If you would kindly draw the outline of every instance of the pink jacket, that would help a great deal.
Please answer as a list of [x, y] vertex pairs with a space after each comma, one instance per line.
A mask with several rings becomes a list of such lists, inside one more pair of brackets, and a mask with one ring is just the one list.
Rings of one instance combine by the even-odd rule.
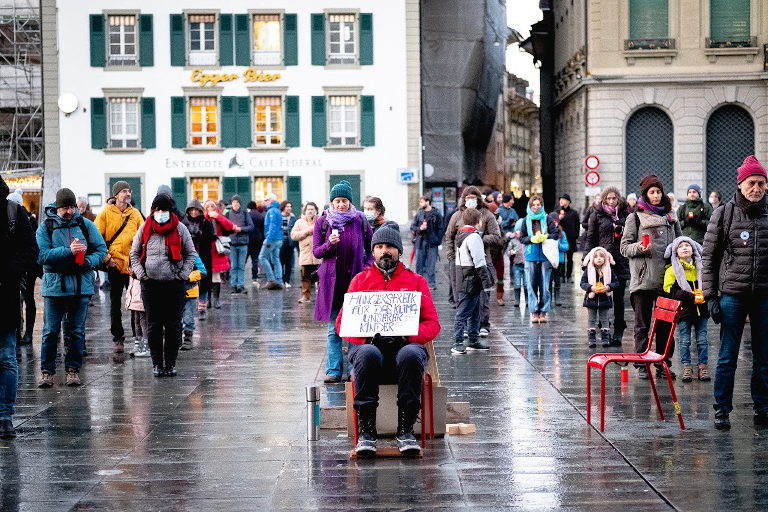
[[144, 312], [145, 310], [141, 296], [141, 290], [140, 281], [132, 277], [130, 277], [128, 286], [125, 297], [124, 304], [126, 310], [133, 311], [139, 311]]

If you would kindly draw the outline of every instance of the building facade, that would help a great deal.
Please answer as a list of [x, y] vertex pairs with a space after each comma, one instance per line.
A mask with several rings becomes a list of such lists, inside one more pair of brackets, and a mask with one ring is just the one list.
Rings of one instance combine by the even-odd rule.
[[658, 174], [669, 191], [684, 196], [689, 184], [698, 183], [707, 191], [717, 190], [729, 197], [735, 190], [735, 172], [745, 156], [755, 153], [762, 162], [768, 159], [768, 4], [758, 0], [590, 0], [583, 2], [555, 0], [542, 3], [552, 10], [544, 14], [553, 26], [554, 39], [552, 89], [554, 100], [551, 112], [555, 143], [554, 157], [557, 193], [568, 192], [573, 197], [585, 197], [591, 190], [585, 189], [585, 157], [592, 154], [599, 158], [600, 187], [613, 184], [626, 193], [638, 191], [640, 178], [649, 171]]
[[71, 188], [79, 195], [86, 195], [96, 209], [105, 202], [115, 181], [124, 179], [133, 185], [135, 202], [145, 214], [159, 185], [170, 185], [177, 204], [186, 206], [190, 199], [224, 199], [238, 193], [244, 201], [261, 199], [270, 192], [297, 205], [305, 201], [327, 203], [330, 187], [343, 178], [352, 184], [355, 205], [367, 194], [382, 197], [389, 217], [403, 223], [408, 217], [408, 187], [398, 180], [400, 169], [419, 168], [419, 69], [409, 65], [409, 56], [418, 55], [419, 1], [407, 0], [361, 8], [360, 3], [344, 0], [331, 4], [296, 0], [257, 5], [239, 0], [224, 5], [194, 1], [161, 3], [139, 0], [129, 5], [119, 2], [89, 3], [45, 0], [42, 9], [58, 7], [55, 25], [44, 25], [45, 30], [55, 29], [56, 48], [45, 46], [59, 95], [75, 95], [76, 108], [47, 110], [46, 121], [57, 133], [46, 139], [47, 172], [61, 176], [45, 189], [48, 198], [59, 185]]

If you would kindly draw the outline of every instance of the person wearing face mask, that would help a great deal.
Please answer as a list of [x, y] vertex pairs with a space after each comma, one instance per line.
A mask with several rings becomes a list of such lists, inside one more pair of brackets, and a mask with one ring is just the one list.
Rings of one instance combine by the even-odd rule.
[[312, 237], [318, 213], [318, 206], [313, 202], [307, 202], [304, 207], [303, 214], [300, 219], [296, 221], [291, 230], [290, 236], [293, 241], [298, 242], [299, 248], [299, 263], [301, 267], [301, 284], [302, 294], [298, 301], [300, 303], [307, 303], [311, 301], [310, 297], [312, 285], [317, 279], [316, 272], [322, 260], [315, 258], [312, 249]]
[[713, 210], [717, 209], [718, 207], [722, 205], [722, 197], [719, 191], [715, 190], [714, 190], [710, 193], [709, 198], [709, 202]]
[[[628, 216], [620, 245], [621, 254], [629, 260], [631, 278], [629, 288], [630, 300], [635, 316], [634, 332], [635, 352], [640, 353], [645, 351], [649, 342], [648, 338], [655, 300], [663, 293], [663, 284], [666, 265], [665, 251], [668, 246], [682, 234], [679, 222], [671, 207], [670, 199], [664, 192], [662, 183], [656, 175], [650, 174], [643, 177], [640, 182], [641, 196], [638, 200], [636, 212]], [[669, 333], [669, 323], [659, 323], [656, 332], [656, 353], [663, 354], [666, 347], [666, 340]], [[649, 377], [644, 366], [638, 365], [638, 377], [646, 381]], [[661, 367], [657, 367], [656, 372], [658, 377], [663, 377], [664, 373]], [[667, 357], [672, 358], [674, 350], [672, 346]], [[671, 359], [666, 362], [671, 369]], [[673, 380], [676, 375], [670, 370]]]
[[[348, 288], [348, 293], [392, 290], [421, 292], [418, 334], [411, 336], [382, 336], [378, 334], [369, 338], [344, 338], [350, 343], [349, 360], [354, 378], [354, 407], [358, 413], [358, 442], [355, 450], [360, 457], [376, 454], [376, 411], [378, 404], [379, 384], [394, 380], [398, 383], [397, 405], [398, 411], [396, 441], [399, 451], [405, 455], [418, 455], [421, 451], [412, 429], [420, 409], [421, 392], [423, 375], [428, 363], [428, 354], [424, 345], [435, 339], [441, 330], [437, 312], [432, 300], [428, 284], [424, 278], [407, 268], [400, 260], [403, 250], [400, 232], [393, 227], [385, 225], [374, 234], [372, 240], [374, 263], [355, 276]], [[343, 314], [343, 308], [336, 318], [336, 329], [340, 330]]]
[[[446, 258], [449, 281], [449, 293], [454, 302], [458, 302], [456, 295], [457, 287], [460, 283], [460, 277], [457, 273], [455, 266], [456, 239], [462, 224], [463, 211], [469, 208], [478, 209], [481, 214], [480, 227], [479, 231], [481, 235], [486, 255], [486, 261], [493, 276], [497, 274], [492, 264], [491, 249], [496, 247], [503, 248], [503, 242], [500, 226], [493, 213], [490, 212], [479, 189], [474, 186], [466, 186], [463, 191], [458, 203], [458, 208], [452, 215], [447, 226], [443, 241], [444, 254]], [[490, 333], [490, 291], [482, 291], [480, 298], [480, 328], [479, 333], [480, 337], [488, 337]]]
[[80, 216], [74, 193], [70, 189], [62, 188], [56, 194], [56, 201], [45, 208], [45, 220], [39, 225], [36, 235], [39, 252], [38, 263], [43, 266], [42, 296], [44, 301], [43, 336], [41, 351], [41, 377], [38, 383], [39, 388], [51, 388], [54, 384], [53, 378], [56, 372], [57, 353], [60, 331], [64, 331], [66, 386], [77, 386], [81, 384], [79, 373], [83, 360], [85, 326], [90, 298], [94, 291], [94, 271], [107, 256], [107, 247], [99, 231], [92, 222]]
[[131, 265], [135, 278], [141, 282], [141, 292], [147, 318], [148, 341], [153, 364], [155, 377], [175, 376], [177, 355], [182, 342], [182, 316], [186, 298], [185, 285], [195, 267], [196, 253], [191, 235], [185, 225], [179, 222], [178, 216], [171, 214], [173, 204], [169, 196], [161, 194], [154, 198], [151, 207], [151, 214], [139, 229], [133, 242], [130, 254]]
[[367, 197], [363, 204], [364, 214], [370, 224], [374, 234], [379, 228], [388, 223], [384, 216], [386, 210], [381, 199], [377, 197]]

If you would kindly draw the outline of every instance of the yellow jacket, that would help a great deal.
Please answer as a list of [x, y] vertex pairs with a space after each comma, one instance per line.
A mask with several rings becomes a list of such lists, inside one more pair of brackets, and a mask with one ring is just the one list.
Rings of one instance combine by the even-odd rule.
[[133, 239], [143, 222], [142, 216], [136, 208], [129, 206], [122, 212], [113, 204], [108, 204], [98, 215], [94, 221], [97, 228], [107, 242], [112, 239], [123, 223], [125, 218], [129, 219], [124, 229], [108, 248], [108, 252], [105, 263], [111, 259], [115, 261], [117, 270], [123, 274], [127, 274], [130, 265], [129, 256]]

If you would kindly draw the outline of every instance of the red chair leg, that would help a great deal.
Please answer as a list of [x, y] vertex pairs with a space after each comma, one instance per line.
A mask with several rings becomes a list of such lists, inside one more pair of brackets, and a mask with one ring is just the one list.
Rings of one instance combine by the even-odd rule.
[[427, 380], [423, 379], [422, 384], [422, 389], [421, 412], [421, 447], [424, 448], [426, 447], [426, 381]]
[[664, 417], [660, 402], [657, 391], [655, 383], [655, 379], [651, 372], [651, 367], [650, 363], [645, 365], [654, 398], [656, 403], [657, 409], [660, 419], [660, 420], [664, 420]]
[[433, 385], [433, 381], [431, 375], [427, 374], [428, 380], [429, 409], [430, 427], [430, 439], [435, 439], [434, 416], [434, 406]]
[[356, 446], [358, 441], [358, 417], [357, 410], [353, 408], [353, 429], [354, 427], [353, 440], [354, 446]]
[[600, 431], [604, 433], [605, 411], [605, 377], [606, 369], [604, 366], [601, 370], [601, 395], [600, 408], [601, 412], [600, 425]]
[[662, 363], [664, 369], [671, 394], [675, 411], [679, 421], [681, 430], [685, 430], [685, 426], [683, 420], [681, 408], [677, 399], [672, 380], [669, 368], [665, 362]]
[[586, 374], [586, 420], [588, 424], [591, 424], [591, 367], [587, 363]]

